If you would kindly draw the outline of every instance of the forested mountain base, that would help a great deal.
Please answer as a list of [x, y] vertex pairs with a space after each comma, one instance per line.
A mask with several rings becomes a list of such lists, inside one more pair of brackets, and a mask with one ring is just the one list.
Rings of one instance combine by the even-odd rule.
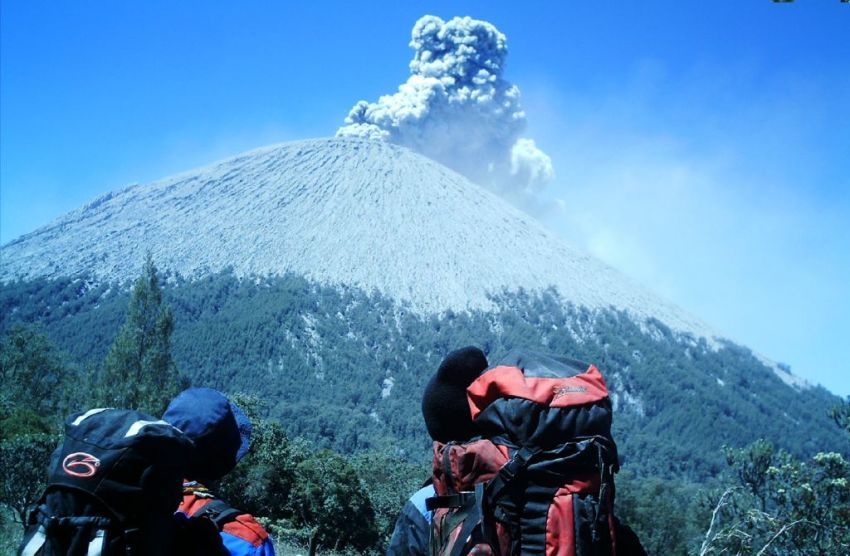
[[[287, 433], [344, 453], [384, 447], [415, 462], [425, 462], [430, 445], [418, 407], [424, 385], [446, 352], [469, 343], [481, 346], [493, 362], [514, 346], [537, 349], [596, 363], [607, 379], [616, 407], [614, 424], [624, 469], [636, 474], [701, 481], [714, 477], [726, 466], [720, 450], [723, 445], [744, 446], [761, 437], [802, 458], [824, 450], [848, 452], [848, 443], [826, 413], [838, 400], [820, 387], [799, 391], [784, 383], [745, 348], [729, 343], [717, 346], [672, 332], [660, 322], [635, 323], [627, 314], [612, 310], [592, 312], [564, 303], [555, 292], [505, 294], [494, 300], [499, 310], [421, 316], [383, 296], [353, 288], [324, 286], [294, 275], [240, 280], [227, 271], [191, 282], [174, 276], [165, 281], [164, 296], [174, 315], [173, 356], [178, 366], [195, 384], [257, 395], [266, 402], [268, 416], [280, 420]], [[83, 367], [93, 368], [103, 359], [124, 318], [129, 294], [128, 286], [92, 284], [79, 278], [9, 283], [0, 288], [1, 332], [16, 322], [39, 323], [51, 339]]]
[[[8, 284], [0, 290], [2, 341], [0, 348], [0, 464], [6, 471], [0, 483], [0, 551], [10, 554], [20, 536], [21, 519], [44, 486], [44, 471], [62, 416], [95, 403], [145, 408], [156, 413], [188, 379], [230, 392], [254, 419], [253, 451], [218, 487], [228, 500], [259, 517], [288, 550], [292, 545], [339, 548], [345, 553], [382, 553], [399, 507], [428, 473], [427, 441], [418, 409], [422, 388], [445, 352], [472, 342], [483, 346], [493, 360], [512, 346], [528, 346], [594, 361], [606, 372], [617, 410], [616, 428], [625, 467], [618, 480], [618, 513], [638, 531], [649, 554], [715, 554], [734, 553], [817, 554], [850, 548], [850, 465], [840, 453], [818, 453], [805, 463], [761, 439], [743, 449], [717, 448], [720, 444], [741, 444], [763, 435], [798, 455], [827, 446], [846, 452], [846, 441], [832, 421], [848, 430], [847, 405], [836, 406], [828, 419], [826, 407], [837, 400], [821, 389], [799, 392], [784, 384], [746, 350], [732, 345], [714, 346], [675, 334], [655, 321], [638, 326], [627, 315], [613, 311], [589, 312], [566, 305], [551, 291], [541, 295], [513, 294], [494, 299], [501, 310], [421, 317], [383, 297], [353, 289], [322, 287], [295, 276], [245, 281], [224, 273], [194, 283], [175, 279], [162, 296], [156, 269], [148, 258], [143, 276], [130, 287], [92, 286], [82, 279]], [[46, 331], [70, 356], [60, 352], [40, 330]]]
[[[37, 491], [63, 416], [83, 408], [112, 405], [157, 413], [186, 382], [216, 388], [249, 403], [258, 426], [253, 449], [221, 487], [232, 502], [256, 514], [283, 540], [363, 552], [381, 551], [399, 506], [427, 475], [429, 443], [419, 410], [423, 388], [446, 353], [463, 345], [478, 345], [495, 361], [512, 348], [536, 349], [595, 363], [606, 378], [615, 405], [614, 431], [623, 465], [617, 484], [618, 512], [636, 527], [651, 554], [850, 554], [850, 485], [847, 436], [848, 406], [828, 415], [839, 400], [823, 389], [787, 384], [744, 347], [675, 333], [662, 323], [702, 336], [711, 328], [562, 240], [531, 217], [440, 164], [400, 146], [365, 139], [335, 138], [294, 142], [255, 150], [195, 171], [110, 193], [0, 248], [0, 469], [0, 548], [9, 516], [18, 520]], [[193, 279], [156, 272], [150, 254], [136, 283], [141, 248], [157, 254], [158, 262]], [[555, 284], [567, 299], [539, 287]], [[122, 284], [99, 283], [95, 278], [128, 280]], [[303, 274], [276, 276], [284, 268]]]

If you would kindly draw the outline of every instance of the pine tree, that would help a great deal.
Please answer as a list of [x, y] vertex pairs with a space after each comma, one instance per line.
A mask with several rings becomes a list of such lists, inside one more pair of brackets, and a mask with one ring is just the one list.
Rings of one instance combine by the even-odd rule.
[[146, 259], [141, 277], [134, 284], [125, 321], [105, 359], [98, 386], [100, 390], [97, 396], [102, 406], [137, 409], [159, 416], [170, 401], [188, 382], [180, 376], [171, 354], [171, 335], [173, 331], [173, 318], [170, 308], [163, 301], [156, 268], [149, 253]]
[[850, 432], [850, 397], [848, 397], [847, 402], [843, 401], [838, 405], [832, 408], [829, 414], [840, 428]]

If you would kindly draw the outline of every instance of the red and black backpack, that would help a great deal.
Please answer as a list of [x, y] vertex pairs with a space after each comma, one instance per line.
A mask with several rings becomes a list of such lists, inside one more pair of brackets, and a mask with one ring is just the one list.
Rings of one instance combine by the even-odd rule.
[[494, 554], [499, 555], [591, 556], [617, 554], [617, 527], [613, 512], [614, 492], [613, 474], [618, 471], [617, 449], [611, 435], [612, 410], [605, 382], [597, 367], [576, 361], [515, 350], [481, 375], [466, 389], [471, 411], [482, 437], [466, 443], [434, 444], [433, 477], [436, 495], [426, 503], [433, 512], [430, 548], [432, 555]]

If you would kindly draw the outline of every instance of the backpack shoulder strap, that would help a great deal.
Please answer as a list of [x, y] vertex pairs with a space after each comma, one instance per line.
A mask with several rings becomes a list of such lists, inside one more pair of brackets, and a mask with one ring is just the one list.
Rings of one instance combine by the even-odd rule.
[[220, 499], [216, 498], [210, 502], [201, 507], [200, 509], [193, 513], [191, 517], [204, 517], [212, 521], [216, 526], [220, 532], [226, 523], [233, 521], [236, 517], [244, 512], [231, 506], [226, 502]]
[[[443, 554], [447, 556], [459, 556], [469, 553], [470, 549], [482, 544], [490, 546], [490, 553], [494, 553], [492, 547], [498, 547], [498, 543], [492, 535], [492, 529], [485, 514], [484, 503], [485, 483], [477, 483], [475, 487], [475, 491], [459, 493], [452, 495], [430, 497], [426, 503], [431, 511], [443, 508], [448, 508], [452, 510], [432, 524], [432, 529], [429, 544], [432, 554]], [[457, 530], [456, 540], [453, 545], [449, 540]], [[451, 546], [451, 550], [445, 551], [446, 546]]]

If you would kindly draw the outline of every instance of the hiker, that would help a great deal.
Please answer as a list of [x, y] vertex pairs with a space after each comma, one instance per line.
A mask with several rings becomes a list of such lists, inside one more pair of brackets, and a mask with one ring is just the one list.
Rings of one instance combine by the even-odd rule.
[[[422, 412], [428, 432], [433, 441], [445, 443], [451, 441], [466, 442], [478, 434], [471, 417], [465, 389], [489, 366], [486, 357], [479, 348], [468, 346], [449, 353], [444, 359], [426, 387], [422, 401]], [[425, 502], [436, 494], [430, 479], [427, 484], [409, 498], [397, 519], [387, 552], [388, 556], [425, 556], [429, 554], [429, 543], [431, 523], [431, 513], [426, 509]]]
[[[443, 372], [451, 367], [443, 364], [423, 396], [423, 410], [434, 445], [432, 484], [413, 495], [399, 519], [388, 554], [521, 554], [568, 553], [580, 556], [646, 556], [636, 535], [614, 517], [614, 474], [618, 469], [617, 449], [610, 432], [611, 404], [603, 377], [595, 366], [571, 360], [515, 350], [491, 368], [472, 368], [456, 377]], [[423, 524], [431, 522], [426, 535]]]
[[466, 390], [470, 414], [480, 436], [462, 444], [434, 442], [433, 477], [436, 495], [426, 501], [426, 509], [433, 511], [429, 549], [432, 555], [457, 554], [574, 554], [578, 556], [646, 556], [635, 534], [619, 523], [614, 514], [614, 475], [619, 469], [617, 449], [611, 434], [612, 406], [603, 376], [593, 364], [516, 349], [479, 375]]
[[174, 515], [181, 496], [181, 480], [193, 455], [192, 442], [178, 429], [163, 421], [137, 411], [106, 408], [97, 408], [72, 415], [66, 423], [63, 444], [53, 453], [49, 470], [48, 486], [27, 520], [25, 536], [18, 550], [20, 556], [99, 556], [137, 554], [195, 556], [227, 555], [215, 525], [208, 519]]
[[191, 388], [179, 394], [169, 405], [162, 419], [179, 429], [195, 443], [195, 453], [183, 484], [183, 498], [178, 511], [190, 517], [207, 517], [217, 526], [224, 545], [232, 556], [274, 556], [275, 552], [272, 540], [264, 528], [249, 514], [232, 507], [216, 496], [208, 487], [230, 472], [249, 449], [251, 430], [250, 421], [241, 409], [216, 390], [205, 388]]

